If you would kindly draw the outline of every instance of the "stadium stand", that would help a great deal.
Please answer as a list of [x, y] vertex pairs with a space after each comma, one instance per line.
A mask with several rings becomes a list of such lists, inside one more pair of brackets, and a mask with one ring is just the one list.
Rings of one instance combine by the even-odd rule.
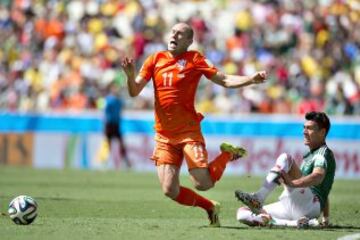
[[[227, 73], [250, 74], [258, 69], [267, 69], [271, 76], [266, 86], [236, 90], [224, 90], [202, 80], [198, 97], [198, 110], [203, 112], [222, 113], [289, 113], [302, 114], [310, 110], [325, 111], [331, 115], [360, 115], [360, 3], [356, 0], [241, 0], [182, 1], [170, 0], [79, 0], [67, 1], [21, 0], [7, 1], [3, 0], [0, 4], [0, 108], [4, 110], [31, 112], [58, 111], [90, 111], [102, 108], [105, 87], [113, 80], [123, 87], [125, 79], [119, 65], [119, 59], [126, 54], [135, 57], [138, 68], [146, 56], [157, 50], [165, 49], [166, 31], [177, 21], [187, 21], [195, 30], [195, 41], [193, 48], [199, 49], [216, 65]], [[153, 108], [152, 91], [150, 84], [140, 98], [130, 100], [123, 88], [126, 109], [144, 110]]]

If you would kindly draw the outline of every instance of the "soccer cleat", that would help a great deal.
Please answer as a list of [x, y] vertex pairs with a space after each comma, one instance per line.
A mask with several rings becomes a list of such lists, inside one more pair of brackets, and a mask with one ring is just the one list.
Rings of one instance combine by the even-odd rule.
[[248, 206], [253, 213], [258, 214], [261, 212], [262, 206], [262, 202], [253, 194], [244, 192], [240, 190], [236, 190], [235, 193], [235, 197], [239, 200], [243, 202], [246, 206]]
[[211, 201], [213, 204], [213, 208], [211, 210], [207, 211], [208, 215], [209, 223], [210, 221], [209, 227], [220, 227], [220, 222], [219, 218], [220, 210], [221, 206], [220, 203], [212, 200]]
[[309, 225], [310, 219], [304, 216], [297, 220], [297, 228], [300, 229], [308, 229], [310, 225], [310, 223]]
[[220, 145], [220, 150], [223, 152], [227, 152], [232, 154], [231, 162], [232, 161], [234, 161], [238, 159], [246, 156], [247, 154], [247, 150], [241, 147], [236, 147], [229, 143], [227, 143], [225, 142]]

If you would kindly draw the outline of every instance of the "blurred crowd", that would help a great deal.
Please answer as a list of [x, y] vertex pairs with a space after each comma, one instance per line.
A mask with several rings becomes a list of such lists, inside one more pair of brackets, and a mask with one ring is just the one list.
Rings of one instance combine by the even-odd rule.
[[195, 29], [195, 41], [192, 48], [200, 51], [221, 70], [228, 74], [250, 75], [259, 70], [267, 70], [270, 76], [268, 82], [262, 86], [249, 87], [237, 90], [223, 88], [203, 79], [200, 84], [197, 99], [197, 110], [207, 113], [285, 113], [300, 114], [310, 110], [325, 111], [331, 115], [360, 115], [360, 2], [355, 0], [177, 0], [1, 0], [0, 5], [0, 110], [29, 112], [102, 110], [108, 85], [113, 81], [119, 85], [121, 95], [125, 101], [125, 110], [153, 109], [152, 85], [148, 84], [140, 97], [130, 99], [126, 91], [126, 78], [120, 67], [120, 60], [124, 55], [134, 57], [138, 69], [146, 57], [153, 52], [166, 49], [167, 34], [174, 23], [181, 21], [187, 22]]

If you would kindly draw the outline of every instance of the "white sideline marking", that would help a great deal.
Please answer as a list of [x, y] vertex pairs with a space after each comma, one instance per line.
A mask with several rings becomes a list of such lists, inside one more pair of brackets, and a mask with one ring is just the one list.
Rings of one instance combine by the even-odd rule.
[[359, 240], [360, 238], [360, 233], [355, 233], [357, 234], [352, 234], [343, 236], [337, 239], [338, 240]]

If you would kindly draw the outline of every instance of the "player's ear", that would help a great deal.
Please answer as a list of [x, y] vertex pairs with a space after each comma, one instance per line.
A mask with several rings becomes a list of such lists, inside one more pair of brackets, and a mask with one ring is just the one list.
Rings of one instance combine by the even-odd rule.
[[326, 134], [326, 129], [325, 128], [321, 128], [320, 131], [321, 135], [325, 140]]

